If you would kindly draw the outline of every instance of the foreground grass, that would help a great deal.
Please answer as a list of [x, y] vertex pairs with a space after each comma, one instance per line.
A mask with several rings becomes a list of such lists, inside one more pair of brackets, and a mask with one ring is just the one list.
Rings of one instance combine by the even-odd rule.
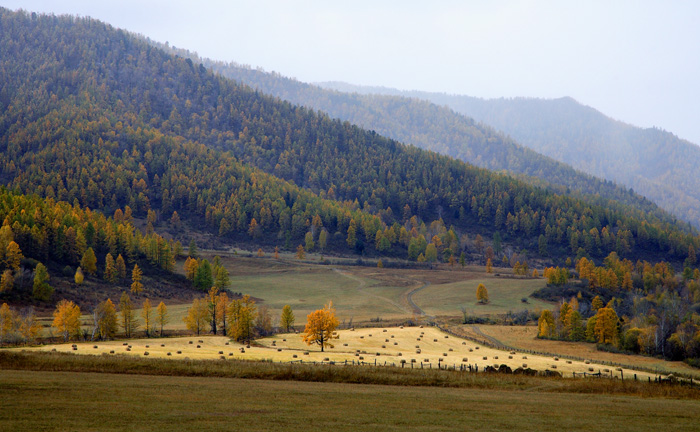
[[68, 372], [37, 372], [0, 370], [0, 420], [3, 430], [24, 431], [44, 430], [101, 431], [124, 430], [193, 430], [299, 431], [318, 430], [350, 431], [379, 430], [388, 431], [507, 430], [530, 431], [557, 430], [577, 431], [604, 430], [646, 431], [664, 428], [668, 430], [697, 430], [698, 400], [645, 399], [627, 396], [572, 394], [555, 394], [533, 390], [513, 392], [490, 389], [462, 389], [431, 387], [370, 386], [353, 384], [223, 379], [197, 377], [137, 376]]
[[540, 392], [579, 393], [631, 395], [646, 397], [678, 398], [700, 400], [700, 388], [679, 384], [652, 384], [641, 382], [604, 379], [564, 379], [495, 374], [458, 372], [432, 369], [417, 370], [388, 367], [295, 364], [231, 360], [176, 360], [134, 357], [122, 355], [77, 355], [62, 353], [0, 351], [0, 370], [95, 372], [105, 372], [130, 375], [188, 376], [296, 381], [391, 385], [411, 387], [442, 387], [513, 390], [536, 390]]

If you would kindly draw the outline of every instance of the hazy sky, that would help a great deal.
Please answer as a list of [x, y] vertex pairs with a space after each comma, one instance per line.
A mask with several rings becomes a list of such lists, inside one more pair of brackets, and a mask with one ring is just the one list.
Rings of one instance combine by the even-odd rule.
[[570, 96], [612, 117], [643, 127], [658, 126], [700, 145], [700, 1], [572, 1], [350, 1], [225, 1], [133, 0], [117, 1], [73, 0], [0, 0], [2, 6], [40, 12], [68, 13], [95, 17], [111, 24], [216, 59], [257, 66], [305, 81], [339, 80], [356, 84], [389, 86], [407, 90], [436, 91], [489, 98], [523, 96], [550, 98]]

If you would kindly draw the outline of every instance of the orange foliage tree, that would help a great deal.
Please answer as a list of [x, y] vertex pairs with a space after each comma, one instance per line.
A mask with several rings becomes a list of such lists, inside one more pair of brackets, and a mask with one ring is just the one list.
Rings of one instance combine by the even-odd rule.
[[322, 353], [326, 346], [333, 348], [334, 346], [329, 342], [333, 339], [338, 339], [339, 337], [335, 332], [339, 322], [335, 314], [335, 310], [332, 305], [331, 301], [322, 309], [317, 310], [307, 315], [307, 323], [301, 336], [304, 342], [308, 345], [315, 344], [320, 345]]

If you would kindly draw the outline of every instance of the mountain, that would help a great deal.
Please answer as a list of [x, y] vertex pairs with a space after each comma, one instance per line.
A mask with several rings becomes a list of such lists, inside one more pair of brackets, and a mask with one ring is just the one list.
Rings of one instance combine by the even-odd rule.
[[664, 209], [696, 226], [700, 226], [700, 179], [689, 174], [700, 164], [700, 147], [663, 130], [652, 128], [644, 129], [611, 119], [593, 108], [583, 105], [568, 97], [552, 100], [525, 98], [487, 100], [473, 97], [413, 91], [402, 91], [381, 87], [365, 87], [333, 82], [318, 84], [326, 88], [366, 95], [383, 95], [414, 98], [445, 106], [490, 126], [512, 137], [525, 146], [589, 174], [609, 180], [633, 189], [657, 203]]
[[375, 131], [382, 135], [426, 149], [448, 155], [479, 166], [499, 171], [506, 171], [526, 182], [562, 194], [570, 194], [596, 205], [608, 205], [612, 199], [626, 204], [674, 224], [676, 219], [658, 208], [654, 203], [626, 188], [619, 187], [612, 182], [599, 179], [526, 148], [491, 128], [459, 114], [448, 108], [415, 98], [352, 94], [328, 90], [271, 73], [232, 63], [221, 62], [200, 58], [194, 53], [150, 41], [154, 45], [173, 53], [200, 63], [224, 76], [290, 102], [325, 112], [331, 116]]
[[613, 251], [624, 257], [649, 257], [682, 260], [700, 245], [700, 239], [684, 227], [625, 205], [609, 202], [604, 206], [561, 195], [436, 153], [409, 146], [324, 114], [286, 102], [239, 84], [191, 61], [158, 49], [139, 38], [92, 19], [25, 14], [2, 9], [1, 14], [0, 57], [0, 179], [21, 193], [35, 193], [108, 212], [130, 205], [138, 216], [156, 210], [160, 217], [174, 219], [175, 210], [191, 225], [203, 227], [224, 239], [272, 245], [284, 242], [290, 249], [310, 238], [318, 241], [321, 232], [327, 232], [330, 245], [336, 250], [419, 258], [432, 242], [442, 259], [473, 247], [460, 233], [492, 235], [513, 245], [562, 260], [568, 253], [602, 257]]

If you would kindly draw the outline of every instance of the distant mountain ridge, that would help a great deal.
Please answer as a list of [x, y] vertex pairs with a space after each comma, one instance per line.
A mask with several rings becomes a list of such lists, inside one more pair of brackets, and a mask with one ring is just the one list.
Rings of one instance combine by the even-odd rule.
[[700, 147], [669, 132], [654, 128], [643, 129], [610, 118], [593, 108], [581, 104], [569, 97], [554, 99], [515, 98], [483, 99], [475, 97], [416, 91], [404, 91], [383, 87], [368, 87], [336, 82], [326, 82], [317, 84], [328, 89], [365, 95], [401, 96], [425, 100], [450, 108], [509, 135], [523, 145], [589, 174], [610, 180], [641, 193], [678, 217], [700, 226], [700, 178], [692, 174], [700, 164]]
[[426, 149], [451, 156], [478, 166], [498, 171], [505, 171], [531, 184], [548, 188], [558, 193], [571, 193], [594, 204], [608, 205], [612, 199], [632, 206], [656, 217], [677, 224], [676, 218], [661, 210], [652, 202], [626, 188], [622, 188], [609, 181], [599, 179], [520, 145], [500, 132], [456, 112], [452, 109], [415, 98], [351, 94], [329, 90], [272, 73], [242, 65], [201, 58], [195, 53], [149, 41], [154, 45], [201, 64], [224, 76], [290, 102], [325, 112], [333, 117], [356, 124], [385, 136]]

